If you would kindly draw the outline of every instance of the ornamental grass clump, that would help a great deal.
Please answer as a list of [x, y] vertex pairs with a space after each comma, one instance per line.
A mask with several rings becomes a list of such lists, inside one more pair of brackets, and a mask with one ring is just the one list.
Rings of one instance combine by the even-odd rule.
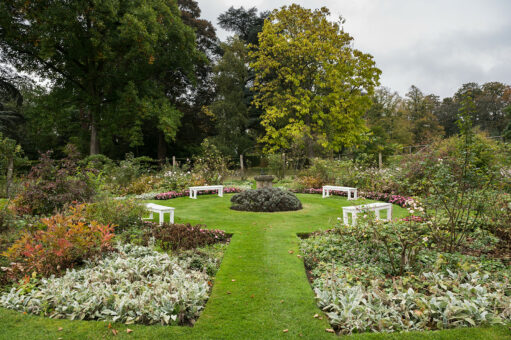
[[235, 210], [259, 212], [267, 212], [290, 211], [298, 210], [302, 209], [302, 204], [295, 194], [289, 191], [276, 188], [262, 188], [260, 189], [248, 190], [235, 195], [231, 199], [232, 204], [231, 209]]
[[116, 251], [97, 262], [88, 262], [84, 268], [77, 270], [68, 270], [64, 276], [57, 278], [53, 276], [40, 280], [35, 287], [29, 282], [15, 287], [0, 297], [0, 306], [11, 309], [60, 319], [103, 320], [114, 322], [169, 325], [184, 324], [193, 324], [198, 317], [208, 298], [210, 277], [204, 272], [190, 269], [192, 265], [190, 260], [176, 258], [153, 250], [147, 247], [128, 245], [117, 245]]

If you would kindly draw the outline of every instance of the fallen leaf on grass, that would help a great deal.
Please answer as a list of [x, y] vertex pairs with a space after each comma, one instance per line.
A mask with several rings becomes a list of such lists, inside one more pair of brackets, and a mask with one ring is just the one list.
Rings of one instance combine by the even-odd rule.
[[108, 326], [109, 329], [112, 328], [111, 323], [109, 323]]
[[237, 280], [233, 279], [230, 281], [234, 282]]
[[288, 332], [288, 329], [284, 329], [283, 332], [286, 333]]
[[126, 333], [130, 334], [131, 332], [132, 334], [133, 330], [128, 328], [126, 329]]
[[250, 297], [253, 298], [255, 297], [253, 293]]
[[322, 320], [324, 318], [321, 316], [320, 315], [319, 320]]
[[115, 329], [112, 329], [112, 332], [115, 337], [118, 333], [119, 332]]
[[289, 254], [293, 254], [295, 252], [293, 250], [289, 250], [288, 252]]
[[62, 331], [63, 329], [64, 328], [60, 327], [59, 326], [58, 331]]
[[226, 294], [231, 294], [231, 292], [229, 291], [227, 291]]
[[299, 258], [303, 257], [301, 255], [297, 255], [298, 259]]
[[330, 333], [334, 333], [336, 332], [332, 329], [325, 329], [326, 332]]
[[317, 318], [319, 317], [319, 314], [316, 314], [312, 317]]

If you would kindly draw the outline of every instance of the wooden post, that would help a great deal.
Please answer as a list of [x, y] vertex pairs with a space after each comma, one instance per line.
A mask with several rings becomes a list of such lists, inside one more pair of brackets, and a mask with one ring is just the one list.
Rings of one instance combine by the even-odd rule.
[[240, 154], [240, 170], [241, 178], [243, 181], [244, 177], [244, 171], [243, 156], [244, 155]]
[[176, 157], [174, 156], [172, 156], [172, 162], [173, 172], [175, 169], [177, 164], [176, 163]]
[[283, 163], [282, 168], [282, 178], [285, 178], [286, 166], [286, 156], [284, 152], [282, 154], [282, 159]]
[[378, 154], [378, 161], [379, 169], [382, 169], [382, 154], [380, 151]]

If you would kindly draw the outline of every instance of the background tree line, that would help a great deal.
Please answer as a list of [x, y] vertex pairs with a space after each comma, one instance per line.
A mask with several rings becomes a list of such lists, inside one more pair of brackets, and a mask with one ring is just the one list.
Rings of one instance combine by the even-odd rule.
[[223, 42], [219, 41], [212, 23], [203, 19], [197, 2], [192, 0], [161, 0], [120, 2], [107, 0], [60, 2], [5, 0], [0, 5], [0, 131], [20, 144], [28, 158], [37, 158], [39, 153], [53, 148], [59, 154], [67, 143], [75, 144], [83, 154], [102, 153], [113, 159], [122, 159], [127, 152], [162, 159], [172, 156], [187, 157], [197, 153], [203, 140], [207, 138], [225, 155], [235, 157], [247, 152], [284, 152], [300, 157], [328, 156], [349, 154], [360, 160], [375, 161], [374, 154], [391, 155], [410, 145], [421, 145], [459, 133], [456, 123], [463, 98], [470, 95], [476, 105], [472, 119], [475, 126], [493, 136], [511, 137], [511, 86], [497, 82], [464, 84], [452, 97], [442, 99], [412, 86], [404, 99], [390, 89], [378, 87], [380, 73], [371, 56], [352, 48], [352, 37], [342, 29], [343, 21], [330, 22], [328, 9], [309, 10], [294, 4], [271, 12], [232, 7], [218, 17], [217, 25], [233, 34]]

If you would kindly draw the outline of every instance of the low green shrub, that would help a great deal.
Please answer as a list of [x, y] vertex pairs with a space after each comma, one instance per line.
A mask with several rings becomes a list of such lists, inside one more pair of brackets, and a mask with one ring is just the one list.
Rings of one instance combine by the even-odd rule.
[[124, 230], [135, 227], [142, 227], [143, 223], [142, 218], [146, 212], [145, 205], [134, 199], [125, 199], [121, 200], [108, 198], [98, 202], [87, 204], [84, 211], [85, 215], [84, 218], [89, 221], [96, 221], [102, 224], [116, 225], [115, 226], [116, 231], [122, 232]]
[[259, 212], [266, 212], [289, 211], [298, 210], [302, 209], [302, 204], [295, 194], [289, 191], [276, 188], [260, 188], [262, 189], [246, 190], [231, 197], [232, 204], [231, 209], [235, 210]]
[[7, 204], [0, 204], [0, 233], [7, 231], [12, 225], [14, 222], [14, 215], [9, 208]]

